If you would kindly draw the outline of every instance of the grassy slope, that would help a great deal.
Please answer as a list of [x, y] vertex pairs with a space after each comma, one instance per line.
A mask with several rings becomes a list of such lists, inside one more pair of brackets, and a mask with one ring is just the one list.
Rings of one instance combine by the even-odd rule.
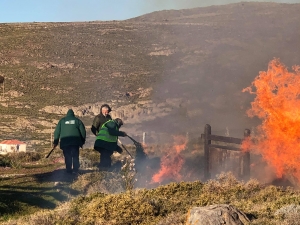
[[[251, 224], [294, 224], [297, 220], [298, 216], [297, 212], [289, 214], [287, 209], [285, 213], [280, 214], [276, 214], [277, 210], [285, 206], [293, 204], [298, 204], [300, 200], [300, 193], [292, 189], [285, 189], [273, 186], [263, 186], [253, 180], [246, 183], [239, 182], [232, 175], [224, 174], [214, 181], [209, 181], [205, 183], [197, 182], [188, 182], [172, 183], [152, 189], [142, 189], [116, 194], [106, 194], [99, 192], [78, 197], [71, 201], [60, 206], [53, 211], [43, 211], [24, 217], [20, 220], [11, 220], [2, 224], [78, 224], [168, 224], [184, 224], [186, 214], [191, 207], [202, 206], [213, 204], [231, 204], [246, 213], [251, 220]], [[112, 174], [111, 178], [117, 179], [117, 176]]]
[[[184, 113], [188, 130], [192, 128], [196, 118], [199, 127], [206, 123], [211, 123], [219, 130], [224, 129], [226, 121], [235, 120], [243, 128], [253, 126], [245, 123], [245, 107], [249, 107], [249, 97], [241, 96], [241, 90], [250, 84], [259, 71], [265, 69], [269, 61], [274, 57], [280, 57], [288, 66], [300, 63], [300, 59], [295, 47], [299, 45], [299, 4], [292, 5], [286, 4], [243, 3], [186, 10], [157, 12], [126, 21], [74, 23], [52, 23], [0, 24], [0, 72], [5, 78], [5, 100], [1, 100], [0, 112], [1, 114], [0, 127], [8, 127], [1, 134], [1, 138], [13, 136], [24, 140], [25, 127], [16, 133], [14, 121], [19, 117], [26, 117], [30, 120], [38, 118], [52, 124], [60, 116], [39, 111], [45, 106], [58, 105], [79, 106], [83, 104], [93, 104], [97, 102], [115, 102], [115, 107], [149, 99], [154, 100], [158, 103], [165, 102], [167, 98], [182, 99], [184, 110], [188, 110], [189, 114]], [[49, 135], [41, 133], [50, 126], [35, 127], [37, 123], [32, 122], [35, 129], [26, 130], [37, 139], [42, 141], [41, 148], [48, 144]], [[126, 92], [137, 93], [140, 88], [154, 88], [150, 96], [140, 97], [136, 94], [127, 99]], [[173, 123], [180, 119], [184, 119], [180, 110], [174, 108], [168, 119]], [[142, 123], [142, 126], [158, 130], [151, 124], [161, 124], [160, 119]], [[15, 91], [21, 96], [16, 96], [10, 91]], [[91, 123], [92, 118], [88, 117], [85, 119]]]
[[[15, 122], [18, 117], [38, 118], [50, 122], [59, 116], [40, 112], [41, 108], [48, 105], [80, 105], [87, 102], [118, 100], [120, 105], [128, 103], [123, 93], [141, 88], [155, 87], [159, 86], [156, 98], [162, 101], [167, 97], [184, 97], [191, 100], [195, 96], [205, 96], [197, 100], [211, 112], [210, 104], [216, 96], [202, 91], [207, 91], [207, 87], [217, 91], [220, 96], [227, 96], [222, 101], [230, 107], [221, 109], [221, 113], [238, 111], [245, 102], [237, 93], [251, 82], [258, 71], [265, 68], [269, 60], [275, 56], [283, 59], [290, 65], [299, 64], [300, 58], [295, 46], [299, 46], [299, 4], [292, 5], [243, 3], [223, 7], [161, 12], [122, 22], [60, 23], [5, 24], [0, 24], [0, 73], [5, 76], [5, 91], [15, 91], [24, 94], [18, 97], [10, 96], [5, 92], [5, 100], [1, 100], [4, 105], [0, 106], [1, 120], [1, 127], [9, 127], [8, 131], [2, 129], [1, 138], [13, 137], [23, 139], [25, 134], [41, 140], [47, 140], [49, 136], [40, 132], [48, 126], [29, 131], [24, 128], [16, 129]], [[49, 218], [54, 223], [68, 223], [72, 220], [79, 220], [83, 224], [93, 220], [100, 222], [104, 217], [98, 217], [98, 209], [105, 206], [113, 208], [117, 203], [126, 217], [117, 217], [121, 214], [109, 214], [104, 218], [112, 224], [117, 224], [121, 221], [128, 224], [137, 222], [134, 218], [155, 223], [175, 213], [181, 222], [190, 205], [204, 205], [214, 203], [231, 203], [256, 216], [255, 224], [279, 224], [273, 213], [282, 206], [293, 203], [299, 204], [299, 192], [292, 190], [284, 190], [273, 186], [261, 187], [256, 183], [242, 184], [229, 178], [213, 183], [186, 183], [172, 184], [151, 190], [142, 190], [134, 194], [107, 195], [99, 194], [79, 198], [65, 208], [64, 213], [52, 212], [41, 213], [28, 218], [28, 224], [40, 224]], [[55, 208], [58, 202], [63, 201], [74, 195], [86, 192], [70, 186], [73, 180], [62, 182], [60, 188], [53, 189], [52, 172], [57, 165], [57, 164], [44, 167], [11, 171], [15, 173], [25, 173], [30, 175], [16, 178], [1, 178], [1, 210], [2, 220], [46, 208]], [[117, 174], [112, 174], [112, 182], [120, 178]], [[17, 196], [19, 201], [10, 200]], [[88, 217], [89, 213], [93, 214], [94, 218]], [[52, 179], [42, 180], [44, 176]], [[132, 101], [143, 100], [133, 98]], [[100, 179], [102, 175], [94, 175]], [[184, 196], [179, 202], [179, 196]], [[236, 105], [231, 102], [242, 103]], [[44, 146], [50, 144], [45, 141]], [[25, 219], [19, 222], [24, 224]], [[191, 193], [187, 198], [186, 193]]]
[[[0, 204], [1, 220], [7, 219], [13, 216], [22, 216], [44, 208], [50, 209], [54, 209], [58, 203], [67, 200], [72, 195], [76, 193], [69, 189], [69, 185], [74, 179], [69, 179], [59, 180], [62, 179], [60, 171], [63, 166], [62, 161], [58, 162], [54, 162], [51, 160], [40, 160], [30, 163], [20, 162], [21, 159], [16, 159], [15, 157], [13, 167], [0, 167], [0, 188], [1, 192], [0, 197]], [[56, 188], [54, 186], [54, 182], [59, 181], [61, 182], [61, 186]], [[3, 162], [3, 158], [1, 158], [1, 162]]]

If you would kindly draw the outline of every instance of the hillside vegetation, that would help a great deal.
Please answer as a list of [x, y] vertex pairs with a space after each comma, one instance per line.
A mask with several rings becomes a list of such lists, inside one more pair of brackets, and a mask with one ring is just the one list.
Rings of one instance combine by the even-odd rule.
[[[280, 59], [288, 66], [300, 63], [298, 51], [300, 27], [299, 22], [299, 4], [251, 3], [238, 3], [229, 5], [181, 10], [161, 11], [124, 21], [68, 23], [34, 23], [0, 24], [0, 72], [5, 79], [0, 108], [1, 114], [1, 139], [15, 137], [42, 147], [49, 144], [51, 125], [55, 125], [60, 115], [65, 113], [68, 108], [73, 107], [77, 116], [82, 116], [87, 126], [91, 125], [93, 116], [99, 112], [99, 106], [104, 102], [112, 105], [116, 116], [124, 118], [127, 123], [125, 127], [132, 135], [138, 135], [141, 131], [174, 133], [181, 132], [200, 133], [208, 122], [217, 133], [224, 134], [228, 127], [231, 136], [241, 136], [244, 129], [256, 125], [257, 121], [248, 119], [245, 114], [252, 97], [240, 91], [250, 84], [259, 71], [266, 70], [268, 62], [275, 57]], [[16, 118], [25, 119], [21, 123]]]
[[[263, 225], [281, 224], [286, 225], [299, 224], [299, 206], [300, 196], [299, 192], [290, 188], [286, 189], [274, 186], [263, 186], [253, 179], [246, 183], [238, 181], [230, 174], [222, 174], [216, 179], [203, 183], [199, 181], [189, 182], [172, 183], [152, 189], [139, 189], [117, 193], [107, 193], [107, 190], [114, 190], [121, 180], [117, 174], [104, 174], [94, 173], [80, 176], [73, 184], [71, 188], [81, 186], [81, 188], [91, 185], [89, 189], [91, 192], [87, 195], [82, 195], [68, 202], [62, 204], [53, 210], [44, 210], [16, 219], [11, 219], [0, 224], [11, 225], [28, 224], [32, 225], [45, 224], [123, 224], [163, 224], [167, 225], [176, 224], [185, 224], [186, 216], [189, 209], [213, 204], [229, 204], [233, 205], [246, 213], [252, 224]], [[69, 190], [61, 186], [56, 186], [57, 191], [61, 190], [61, 194]], [[111, 189], [103, 189], [107, 184], [108, 176], [110, 180]]]
[[[231, 204], [245, 212], [253, 224], [299, 224], [299, 191], [291, 187], [262, 184], [255, 180], [239, 181], [230, 174], [222, 174], [215, 180], [203, 181], [203, 142], [198, 140], [206, 123], [212, 125], [212, 133], [234, 137], [242, 137], [245, 128], [251, 129], [261, 122], [244, 115], [254, 97], [242, 92], [242, 88], [248, 87], [261, 70], [266, 70], [270, 59], [278, 58], [289, 67], [300, 63], [299, 47], [300, 43], [300, 4], [250, 3], [238, 3], [229, 5], [181, 10], [160, 11], [123, 21], [102, 21], [59, 23], [28, 23], [0, 24], [0, 75], [5, 78], [0, 94], [0, 139], [18, 139], [27, 143], [29, 152], [21, 155], [11, 154], [0, 157], [0, 222], [4, 224], [184, 224], [186, 214], [191, 207], [222, 203]], [[114, 155], [115, 170], [106, 173], [95, 168], [100, 156], [91, 149], [94, 139], [89, 128], [102, 103], [108, 103], [113, 107], [112, 116], [124, 119], [124, 130], [140, 142], [142, 132], [146, 132], [146, 143], [149, 160], [134, 166], [139, 166], [127, 184], [122, 165], [126, 154]], [[51, 147], [51, 136], [57, 121], [71, 108], [85, 123], [88, 133], [87, 143], [81, 151], [81, 174], [66, 178], [62, 153], [59, 149], [48, 159], [44, 159]], [[167, 147], [179, 134], [192, 143], [183, 155], [176, 155], [181, 160], [185, 160], [179, 178], [167, 178], [161, 183], [151, 183], [152, 175], [159, 171], [163, 157], [171, 158], [178, 151]], [[265, 178], [268, 174], [264, 175], [256, 164], [261, 176]], [[124, 144], [132, 143], [124, 137]], [[127, 145], [132, 154], [136, 150]]]

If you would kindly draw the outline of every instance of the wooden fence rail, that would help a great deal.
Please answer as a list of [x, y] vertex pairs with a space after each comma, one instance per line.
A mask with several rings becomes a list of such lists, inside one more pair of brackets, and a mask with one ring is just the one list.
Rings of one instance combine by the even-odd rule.
[[[234, 173], [240, 178], [247, 180], [250, 178], [250, 152], [241, 152], [240, 145], [239, 147], [224, 145], [218, 145], [212, 144], [212, 141], [216, 141], [225, 143], [241, 145], [244, 139], [246, 138], [250, 136], [250, 129], [245, 129], [244, 133], [244, 137], [243, 139], [239, 138], [230, 137], [214, 135], [211, 134], [211, 126], [208, 124], [206, 124], [204, 130], [204, 134], [201, 134], [201, 138], [204, 139], [204, 176], [205, 180], [211, 179], [211, 172], [217, 167], [219, 167], [221, 171], [225, 172], [231, 170], [235, 170]], [[237, 165], [229, 168], [225, 162], [229, 160], [232, 165]]]

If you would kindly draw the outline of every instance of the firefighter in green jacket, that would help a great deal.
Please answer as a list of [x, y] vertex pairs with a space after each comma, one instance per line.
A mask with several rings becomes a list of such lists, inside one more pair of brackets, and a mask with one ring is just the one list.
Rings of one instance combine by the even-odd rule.
[[76, 117], [75, 117], [73, 109], [69, 109], [66, 116], [60, 119], [55, 129], [54, 134], [53, 149], [57, 146], [60, 140], [60, 147], [63, 151], [67, 173], [73, 173], [71, 172], [77, 173], [80, 167], [79, 160], [79, 148], [83, 146], [85, 142], [86, 138], [86, 130], [84, 125], [82, 121]]
[[98, 133], [94, 145], [94, 149], [100, 153], [100, 159], [99, 168], [104, 170], [110, 168], [111, 166], [111, 157], [114, 151], [116, 151], [120, 153], [122, 153], [122, 151], [121, 147], [117, 145], [118, 137], [119, 136], [120, 136], [124, 137], [128, 135], [123, 131], [119, 131], [120, 127], [123, 125], [123, 121], [119, 118], [115, 118], [117, 119], [110, 120], [104, 123]]

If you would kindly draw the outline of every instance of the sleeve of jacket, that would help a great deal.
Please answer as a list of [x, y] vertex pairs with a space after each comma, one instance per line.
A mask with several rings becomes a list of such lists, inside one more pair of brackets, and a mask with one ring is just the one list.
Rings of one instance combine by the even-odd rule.
[[98, 116], [96, 116], [93, 121], [92, 128], [91, 126], [91, 131], [94, 135], [98, 135], [97, 134], [99, 131], [100, 124], [100, 120], [99, 120]]
[[86, 138], [86, 131], [85, 126], [81, 120], [79, 120], [79, 128], [81, 136], [82, 142], [84, 144], [85, 144]]
[[58, 145], [60, 137], [61, 131], [61, 120], [60, 120], [57, 125], [54, 132], [54, 138], [53, 143], [54, 145]]
[[124, 136], [124, 132], [120, 131], [116, 129], [117, 124], [114, 122], [110, 122], [106, 124], [106, 126], [108, 129], [109, 134], [115, 136]]

